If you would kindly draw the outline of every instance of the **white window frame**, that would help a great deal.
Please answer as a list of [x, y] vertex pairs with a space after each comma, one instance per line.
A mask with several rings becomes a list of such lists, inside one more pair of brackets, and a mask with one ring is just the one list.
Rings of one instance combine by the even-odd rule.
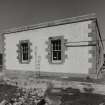
[[[46, 50], [48, 53], [48, 55], [46, 56], [48, 59], [49, 64], [61, 64], [65, 62], [65, 57], [66, 59], [67, 55], [65, 55], [65, 51], [66, 49], [65, 45], [66, 39], [65, 41], [64, 36], [53, 36], [48, 38], [49, 40], [47, 44], [48, 44], [48, 48]], [[59, 40], [57, 39], [61, 40], [61, 60], [53, 60], [52, 56], [53, 58], [52, 54], [53, 56], [52, 52], [52, 49], [51, 44], [52, 46], [51, 41], [54, 40]]]
[[[55, 49], [54, 50], [52, 45], [53, 45], [52, 42], [51, 42], [51, 61], [52, 63], [61, 63], [62, 62], [62, 48], [58, 50], [58, 49], [56, 49], [56, 46], [59, 46], [59, 45], [57, 45], [55, 44]], [[56, 55], [57, 56], [57, 60], [54, 60], [54, 52], [56, 52], [56, 54], [57, 54], [57, 52], [61, 52], [60, 56], [61, 56], [61, 59], [59, 60], [58, 55]], [[60, 40], [60, 42], [62, 42], [61, 38], [60, 37], [52, 38], [51, 41], [53, 40], [54, 41], [55, 40], [56, 41], [56, 40]], [[62, 43], [61, 44], [60, 46], [62, 46]], [[56, 49], [56, 50], [55, 49]]]

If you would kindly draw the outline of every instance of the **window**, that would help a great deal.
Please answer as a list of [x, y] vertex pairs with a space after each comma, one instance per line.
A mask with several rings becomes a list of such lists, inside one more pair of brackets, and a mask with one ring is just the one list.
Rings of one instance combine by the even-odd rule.
[[51, 52], [52, 58], [52, 62], [61, 62], [61, 40], [59, 39], [54, 39], [56, 40], [51, 40]]
[[0, 68], [2, 68], [3, 64], [3, 54], [0, 54]]
[[22, 63], [29, 63], [31, 57], [30, 56], [30, 44], [29, 40], [24, 40], [20, 41], [20, 43], [18, 45], [18, 58], [21, 64]]
[[49, 37], [49, 40], [47, 44], [48, 44], [48, 48], [46, 49], [48, 52], [47, 59], [48, 57], [48, 62], [51, 64], [62, 64], [65, 60], [66, 57], [65, 52], [66, 49], [64, 44], [66, 40], [65, 40], [63, 36], [55, 36], [53, 37]]
[[28, 42], [22, 42], [20, 46], [21, 54], [21, 58], [22, 62], [27, 62], [29, 58], [29, 49]]

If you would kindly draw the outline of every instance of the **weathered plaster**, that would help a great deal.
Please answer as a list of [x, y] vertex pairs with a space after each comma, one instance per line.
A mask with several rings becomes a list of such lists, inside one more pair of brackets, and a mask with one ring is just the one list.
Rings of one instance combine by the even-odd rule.
[[[54, 72], [71, 73], [88, 73], [88, 68], [92, 65], [88, 62], [88, 58], [89, 56], [88, 51], [91, 47], [92, 46], [87, 47], [68, 47], [67, 48], [66, 43], [72, 42], [85, 41], [89, 40], [90, 42], [92, 38], [88, 37], [88, 33], [90, 32], [90, 29], [88, 29], [88, 24], [92, 22], [90, 21], [85, 21], [83, 22], [76, 23], [70, 24], [68, 24], [51, 27], [44, 28], [33, 30], [26, 31], [14, 33], [3, 35], [7, 38], [5, 40], [6, 44], [5, 48], [7, 49], [5, 50], [6, 56], [6, 69], [13, 70], [30, 70], [35, 71], [35, 51], [35, 47], [36, 45], [38, 49], [37, 52], [38, 56], [41, 56], [40, 68], [41, 72]], [[63, 42], [65, 46], [64, 48], [68, 50], [63, 50], [65, 51], [65, 55], [67, 55], [67, 58], [66, 58], [64, 63], [59, 65], [53, 64], [49, 64], [48, 60], [45, 56], [49, 53], [46, 51], [46, 48], [48, 48], [47, 42], [49, 37], [55, 37], [57, 36], [64, 36], [64, 42]], [[16, 44], [19, 43], [19, 40], [26, 40], [29, 39], [32, 44], [31, 49], [32, 47], [32, 54], [31, 52], [32, 57], [31, 62], [28, 64], [19, 64], [18, 59], [16, 59], [17, 55], [16, 49], [17, 50]], [[11, 61], [9, 60], [10, 58], [11, 55]], [[65, 39], [67, 39], [67, 42], [66, 41]], [[89, 43], [87, 42], [86, 42], [87, 44]], [[10, 49], [13, 48], [13, 50]]]

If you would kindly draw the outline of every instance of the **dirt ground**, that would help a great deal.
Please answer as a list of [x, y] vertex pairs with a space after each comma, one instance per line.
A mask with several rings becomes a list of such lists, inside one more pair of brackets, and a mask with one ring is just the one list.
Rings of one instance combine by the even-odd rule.
[[[68, 88], [62, 89], [64, 88], [55, 88], [51, 86], [49, 86], [45, 92], [42, 97], [44, 97], [42, 98], [48, 101], [48, 105], [105, 105], [105, 95], [94, 94], [89, 91], [85, 90], [87, 91], [85, 93], [81, 93], [79, 89], [74, 89], [70, 87]], [[39, 95], [38, 97], [36, 94], [37, 89], [34, 88], [34, 90], [30, 89], [32, 90], [25, 90], [25, 91], [21, 89], [19, 89], [19, 87], [6, 84], [0, 84], [0, 102], [5, 99], [6, 100], [9, 102], [10, 102], [10, 100], [15, 98], [15, 99], [17, 98], [17, 94], [21, 94], [20, 95], [18, 98], [20, 97], [27, 96], [26, 99], [31, 99], [31, 102], [30, 100], [25, 102], [25, 103], [22, 104], [25, 105], [26, 105], [27, 102], [27, 105], [35, 105], [34, 103], [32, 104], [32, 100], [34, 95], [36, 95], [38, 99]], [[42, 104], [36, 104], [39, 105], [45, 105], [45, 103], [40, 103]]]

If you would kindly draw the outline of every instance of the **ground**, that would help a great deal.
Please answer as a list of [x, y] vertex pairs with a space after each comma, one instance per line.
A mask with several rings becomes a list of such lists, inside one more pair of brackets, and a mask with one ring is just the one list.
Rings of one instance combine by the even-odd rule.
[[[23, 103], [24, 104], [18, 104], [21, 105], [45, 105], [46, 101], [48, 104], [49, 105], [104, 105], [105, 101], [105, 95], [103, 95], [92, 93], [92, 89], [89, 89], [85, 88], [85, 92], [83, 93], [78, 89], [70, 88], [72, 87], [64, 88], [56, 88], [52, 86], [54, 85], [50, 84], [49, 85], [45, 91], [44, 90], [44, 94], [40, 89], [44, 87], [42, 87], [39, 89], [37, 88], [32, 88], [34, 89], [30, 88], [31, 89], [19, 88], [19, 87], [15, 85], [11, 85], [6, 83], [2, 83], [1, 85], [0, 83], [0, 102], [4, 100], [8, 100], [6, 101], [12, 103], [16, 102], [20, 102], [19, 101]], [[36, 103], [38, 104], [35, 104]]]

